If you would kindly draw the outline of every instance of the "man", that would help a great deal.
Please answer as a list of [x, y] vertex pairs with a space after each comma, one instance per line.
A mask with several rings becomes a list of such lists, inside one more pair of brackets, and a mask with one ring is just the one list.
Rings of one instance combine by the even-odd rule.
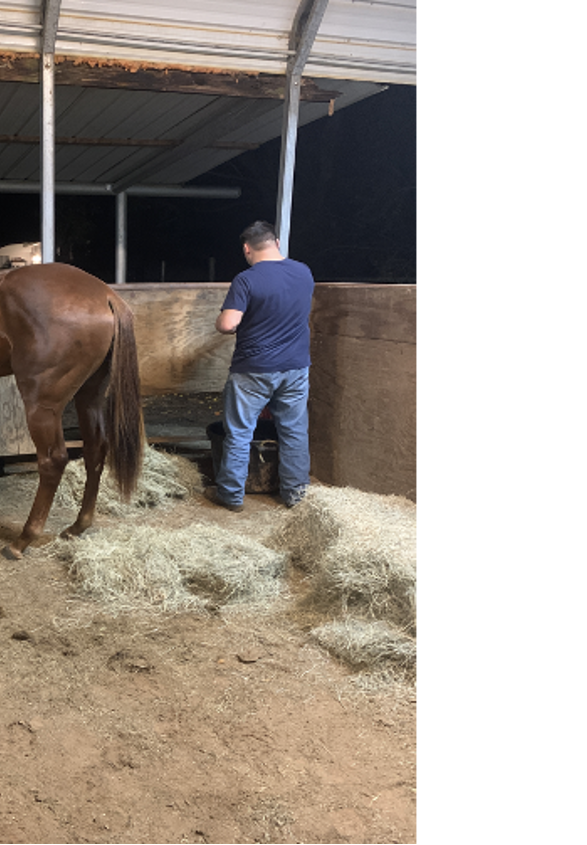
[[205, 494], [208, 499], [232, 511], [242, 511], [250, 454], [250, 445], [260, 412], [267, 406], [273, 416], [278, 434], [280, 494], [286, 506], [291, 507], [303, 499], [309, 484], [308, 403], [310, 354], [309, 318], [315, 281], [308, 266], [281, 255], [274, 227], [265, 221], [257, 221], [245, 229], [240, 238], [245, 258], [250, 267], [234, 278], [216, 322], [216, 329], [222, 333], [236, 333], [236, 344], [224, 393], [224, 429], [223, 454], [216, 488], [207, 488]]

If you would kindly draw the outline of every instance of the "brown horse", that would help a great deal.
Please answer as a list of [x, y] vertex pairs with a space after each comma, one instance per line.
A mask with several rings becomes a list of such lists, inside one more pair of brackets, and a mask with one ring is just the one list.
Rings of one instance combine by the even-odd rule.
[[92, 524], [101, 475], [106, 461], [116, 480], [123, 498], [127, 500], [135, 487], [141, 468], [144, 444], [144, 432], [137, 356], [132, 313], [127, 304], [102, 281], [77, 268], [60, 263], [22, 267], [0, 275], [0, 376], [13, 374], [24, 403], [29, 431], [37, 450], [39, 485], [29, 516], [19, 537], [3, 550], [5, 557], [19, 559], [26, 547], [41, 534], [68, 459], [62, 424], [62, 414], [68, 402], [74, 398], [83, 445], [86, 481], [82, 502], [76, 521], [62, 533], [62, 537], [78, 536]]

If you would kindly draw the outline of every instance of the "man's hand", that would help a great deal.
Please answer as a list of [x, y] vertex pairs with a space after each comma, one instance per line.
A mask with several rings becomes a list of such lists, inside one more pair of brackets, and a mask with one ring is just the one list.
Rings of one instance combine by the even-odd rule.
[[233, 309], [224, 309], [218, 316], [215, 324], [216, 330], [222, 333], [235, 333], [237, 327], [240, 323], [243, 316], [243, 312]]

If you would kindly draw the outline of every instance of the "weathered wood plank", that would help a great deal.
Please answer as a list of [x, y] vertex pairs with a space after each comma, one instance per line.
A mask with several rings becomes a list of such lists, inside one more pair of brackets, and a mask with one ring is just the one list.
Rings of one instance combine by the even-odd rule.
[[313, 308], [312, 327], [322, 335], [334, 335], [338, 337], [370, 338], [415, 344], [416, 335], [415, 286], [407, 285], [389, 285], [334, 283], [319, 283], [316, 287]]
[[116, 287], [117, 292], [128, 302], [134, 314], [142, 393], [146, 396], [167, 393], [194, 392], [220, 392], [224, 386], [235, 342], [233, 336], [221, 335], [215, 330], [215, 321], [228, 289], [227, 282], [208, 285], [124, 285]]
[[28, 430], [23, 402], [17, 387], [15, 379], [13, 375], [0, 377], [0, 456], [6, 456], [28, 454], [35, 454], [36, 450]]
[[[216, 96], [241, 97], [259, 99], [284, 99], [286, 81], [284, 75], [273, 74], [217, 71], [212, 69], [193, 69], [182, 66], [171, 67], [164, 65], [120, 61], [111, 59], [55, 56], [55, 84], [62, 85], [185, 93], [195, 93]], [[39, 83], [39, 54], [4, 52], [0, 54], [0, 81]], [[339, 97], [341, 92], [321, 89], [314, 79], [302, 78], [301, 100], [326, 103]]]
[[416, 500], [416, 296], [414, 286], [317, 285], [311, 321], [312, 335], [312, 355], [310, 405], [310, 429], [312, 473], [321, 481], [339, 486], [350, 486], [370, 492], [401, 495]]

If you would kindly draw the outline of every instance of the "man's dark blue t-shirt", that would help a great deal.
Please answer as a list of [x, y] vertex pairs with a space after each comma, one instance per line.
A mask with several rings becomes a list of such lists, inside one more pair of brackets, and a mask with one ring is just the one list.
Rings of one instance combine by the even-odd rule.
[[236, 345], [230, 368], [230, 372], [281, 372], [310, 366], [310, 343], [309, 318], [314, 287], [314, 280], [310, 270], [305, 264], [286, 258], [282, 260], [262, 260], [236, 276], [223, 303], [222, 310], [233, 309], [243, 312], [243, 317], [236, 331]]

